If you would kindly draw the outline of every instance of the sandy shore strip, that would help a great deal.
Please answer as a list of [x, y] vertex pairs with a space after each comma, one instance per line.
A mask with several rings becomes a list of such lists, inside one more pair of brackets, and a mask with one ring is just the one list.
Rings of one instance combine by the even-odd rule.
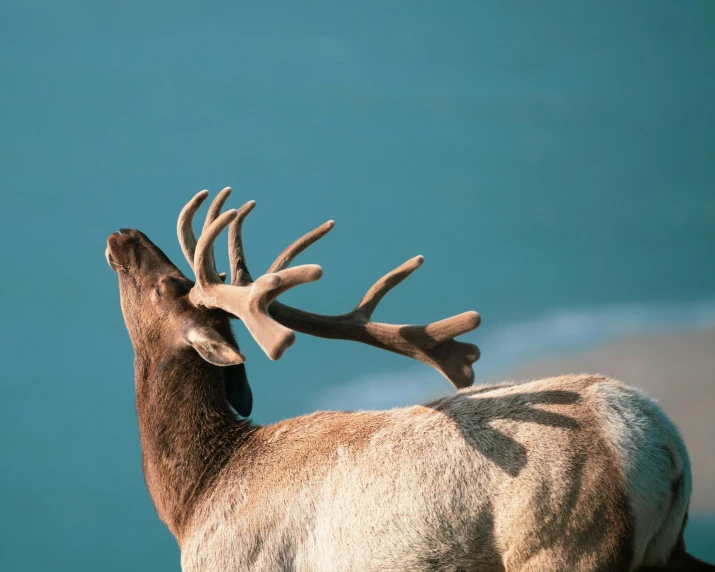
[[602, 374], [642, 388], [661, 403], [665, 411], [680, 429], [690, 453], [694, 482], [691, 510], [698, 512], [715, 510], [715, 328], [696, 331], [632, 335], [607, 342], [589, 349], [539, 358], [490, 379], [495, 382], [507, 379], [522, 380], [585, 372]]

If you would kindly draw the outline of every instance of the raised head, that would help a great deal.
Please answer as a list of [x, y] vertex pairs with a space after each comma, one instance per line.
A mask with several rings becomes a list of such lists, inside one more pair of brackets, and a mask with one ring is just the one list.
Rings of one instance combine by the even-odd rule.
[[244, 360], [231, 336], [227, 313], [199, 307], [191, 301], [190, 294], [195, 285], [170, 261], [167, 256], [141, 232], [133, 229], [121, 229], [108, 237], [106, 255], [108, 263], [118, 273], [122, 311], [136, 353], [144, 359], [192, 348], [209, 362], [224, 366], [241, 364]]
[[[181, 247], [195, 274], [197, 281], [191, 282], [142, 232], [124, 229], [108, 237], [107, 260], [118, 275], [123, 313], [137, 356], [146, 359], [159, 358], [168, 354], [193, 351], [206, 361], [220, 367], [238, 366], [245, 361], [230, 330], [229, 319], [241, 319], [252, 336], [270, 359], [278, 359], [295, 340], [294, 330], [322, 337], [358, 341], [414, 358], [433, 366], [458, 387], [470, 386], [474, 379], [472, 364], [480, 355], [475, 345], [454, 341], [454, 337], [477, 327], [481, 319], [476, 312], [468, 312], [430, 324], [419, 326], [385, 324], [371, 321], [371, 315], [385, 294], [408, 276], [422, 264], [422, 257], [415, 257], [389, 273], [372, 286], [356, 307], [348, 313], [336, 316], [324, 316], [283, 305], [275, 299], [290, 288], [319, 279], [323, 272], [318, 265], [289, 266], [295, 257], [334, 227], [331, 220], [294, 242], [281, 253], [265, 274], [254, 280], [248, 270], [241, 235], [242, 222], [255, 205], [252, 200], [237, 210], [221, 211], [231, 191], [225, 187], [210, 205], [199, 240], [195, 237], [192, 227], [193, 217], [208, 195], [207, 191], [200, 192], [189, 201], [179, 215], [177, 229]], [[230, 281], [216, 269], [213, 246], [220, 233], [229, 226]]]
[[[198, 244], [192, 244], [192, 266], [196, 273], [196, 283], [190, 280], [139, 230], [121, 229], [108, 237], [106, 255], [109, 266], [118, 273], [122, 310], [138, 362], [146, 369], [169, 360], [185, 360], [189, 364], [188, 354], [195, 352], [204, 360], [216, 366], [228, 368], [227, 396], [234, 409], [244, 416], [250, 414], [252, 400], [243, 365], [245, 358], [240, 352], [230, 327], [229, 318], [240, 318], [271, 359], [277, 359], [294, 341], [294, 333], [271, 318], [266, 308], [279, 294], [296, 285], [319, 278], [322, 272], [318, 266], [308, 265], [266, 275], [247, 285], [226, 285], [214, 270], [213, 243], [220, 232], [240, 214], [234, 210], [217, 216], [231, 189], [224, 189], [215, 201], [207, 216], [204, 232]], [[189, 205], [195, 211], [208, 193], [199, 193]]]

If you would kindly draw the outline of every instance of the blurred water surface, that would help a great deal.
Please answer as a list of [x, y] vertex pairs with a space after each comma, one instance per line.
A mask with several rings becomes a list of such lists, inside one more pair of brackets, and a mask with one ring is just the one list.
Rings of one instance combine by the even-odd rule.
[[[0, 8], [0, 126], [0, 236], [2, 246], [0, 446], [3, 460], [0, 475], [0, 570], [178, 570], [178, 550], [156, 517], [144, 488], [133, 400], [132, 353], [119, 310], [116, 280], [103, 258], [106, 235], [120, 227], [139, 227], [185, 269], [175, 235], [175, 218], [186, 200], [201, 188], [235, 187], [231, 207], [255, 198], [259, 205], [246, 224], [248, 259], [257, 274], [292, 239], [330, 218], [337, 228], [300, 259], [324, 265], [325, 278], [286, 295], [287, 302], [326, 313], [348, 310], [376, 278], [416, 253], [427, 256], [424, 267], [384, 301], [375, 317], [389, 322], [432, 321], [470, 308], [481, 311], [485, 323], [472, 339], [489, 339], [477, 372], [493, 359], [519, 359], [494, 342], [503, 327], [576, 307], [598, 314], [599, 308], [667, 304], [693, 308], [715, 297], [715, 110], [715, 9], [712, 2], [610, 1], [581, 5], [570, 2], [362, 2], [354, 4], [315, 1], [272, 3], [174, 1], [103, 3], [69, 0], [4, 3]], [[403, 372], [405, 359], [348, 343], [301, 338], [280, 362], [270, 363], [237, 325], [255, 395], [255, 419], [262, 423], [311, 411], [332, 391], [368, 377]], [[715, 520], [706, 515], [693, 519], [688, 534], [695, 552], [714, 559]]]

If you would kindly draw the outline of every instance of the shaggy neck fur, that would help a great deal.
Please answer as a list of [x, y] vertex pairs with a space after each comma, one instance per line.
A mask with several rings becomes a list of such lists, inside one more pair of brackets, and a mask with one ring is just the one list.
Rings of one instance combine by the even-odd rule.
[[224, 374], [221, 368], [207, 363], [191, 350], [185, 350], [178, 360], [176, 355], [162, 356], [158, 362], [137, 354], [135, 360], [136, 402], [138, 416], [145, 481], [159, 516], [180, 543], [197, 503], [211, 488], [217, 476], [232, 456], [246, 442], [253, 431], [249, 422], [237, 419], [226, 402]]

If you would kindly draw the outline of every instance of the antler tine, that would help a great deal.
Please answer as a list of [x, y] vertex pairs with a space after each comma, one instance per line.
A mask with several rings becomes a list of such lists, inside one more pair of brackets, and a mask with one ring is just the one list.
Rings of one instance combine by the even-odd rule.
[[[353, 310], [352, 314], [362, 317], [368, 322], [383, 297], [392, 289], [404, 280], [423, 264], [424, 256], [419, 255], [407, 261], [381, 278], [370, 288], [356, 308]], [[481, 319], [478, 313], [474, 311], [470, 311], [432, 323], [425, 326], [416, 326], [424, 329], [429, 338], [429, 342], [425, 343], [425, 347], [433, 347], [457, 336], [477, 328], [481, 324]], [[431, 342], [431, 346], [426, 344]]]
[[222, 282], [214, 267], [213, 250], [214, 243], [219, 234], [238, 216], [238, 212], [234, 208], [222, 214], [207, 227], [201, 235], [197, 244], [194, 259], [194, 270], [197, 280], [197, 284], [202, 286], [210, 284], [216, 284]]
[[229, 257], [231, 272], [231, 284], [235, 286], [245, 286], [251, 284], [253, 281], [247, 266], [242, 240], [242, 225], [244, 220], [256, 205], [255, 201], [249, 201], [239, 209], [237, 218], [232, 223], [229, 230]]
[[209, 194], [207, 190], [202, 190], [193, 197], [183, 208], [178, 218], [177, 225], [177, 233], [181, 248], [192, 270], [194, 269], [194, 258], [197, 242], [192, 226], [193, 218], [195, 214]]
[[[226, 187], [220, 191], [212, 202], [207, 213], [203, 226], [202, 233], [207, 230], [210, 226], [218, 217], [221, 213], [221, 210], [232, 191], [230, 187]], [[218, 273], [215, 261], [214, 251], [212, 247], [209, 253], [212, 266], [217, 276], [224, 282], [226, 278], [226, 273]]]
[[468, 311], [458, 315], [429, 324], [424, 327], [425, 333], [433, 343], [432, 347], [477, 328], [481, 322], [481, 316], [475, 311]]
[[370, 319], [377, 306], [385, 295], [393, 288], [404, 280], [424, 263], [424, 256], [419, 255], [407, 261], [378, 280], [368, 291], [353, 312], [364, 317], [366, 321]]
[[206, 231], [217, 218], [218, 218], [225, 203], [233, 190], [229, 187], [224, 187], [217, 195], [212, 202], [207, 212], [207, 213], [202, 230], [202, 233]]
[[290, 263], [302, 252], [315, 242], [327, 234], [335, 225], [334, 221], [330, 220], [302, 236], [287, 247], [276, 259], [267, 271], [269, 273], [278, 271], [287, 268]]
[[[316, 265], [304, 265], [261, 276], [254, 282], [244, 285], [227, 285], [222, 283], [213, 265], [212, 251], [215, 240], [224, 229], [252, 209], [254, 205], [252, 202], [244, 206], [241, 211], [230, 210], [216, 217], [214, 207], [209, 214], [209, 218], [215, 218], [202, 233], [195, 248], [194, 269], [196, 276], [196, 283], [190, 294], [191, 302], [209, 308], [220, 308], [242, 320], [253, 337], [270, 359], [277, 360], [295, 340], [295, 332], [273, 320], [268, 311], [268, 307], [280, 294], [297, 285], [316, 280], [322, 276], [322, 269]], [[234, 252], [242, 256], [242, 248], [239, 231], [238, 237], [239, 241]], [[223, 203], [225, 196], [214, 200], [214, 205]]]
[[273, 274], [266, 274], [266, 276], [271, 276], [276, 275], [280, 277], [280, 284], [272, 290], [268, 299], [272, 302], [278, 297], [286, 291], [296, 286], [301, 284], [318, 280], [322, 277], [323, 272], [320, 266], [312, 264], [307, 264], [281, 270]]

